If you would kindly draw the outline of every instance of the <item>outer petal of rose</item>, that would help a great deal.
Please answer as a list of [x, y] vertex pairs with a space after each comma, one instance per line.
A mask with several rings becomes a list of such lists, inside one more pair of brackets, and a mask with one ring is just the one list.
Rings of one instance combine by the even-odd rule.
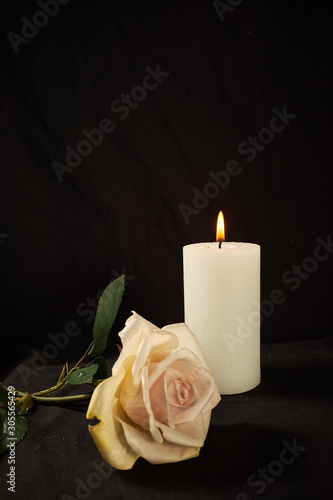
[[164, 372], [159, 378], [155, 384], [151, 387], [148, 379], [149, 395], [151, 407], [156, 420], [167, 425], [172, 428], [175, 428], [175, 425], [173, 421], [168, 402], [167, 387], [167, 372]]
[[141, 427], [145, 429], [149, 430], [149, 416], [143, 398], [142, 390], [134, 391], [133, 388], [133, 381], [132, 376], [130, 368], [126, 374], [123, 381], [120, 393], [119, 398], [120, 403], [125, 412], [132, 421]]
[[124, 329], [118, 334], [121, 339], [123, 348], [119, 356], [112, 369], [112, 375], [115, 375], [121, 372], [125, 358], [130, 355], [136, 356], [139, 345], [141, 341], [155, 329], [158, 327], [149, 322], [133, 311], [132, 312], [132, 316], [127, 319]]
[[200, 360], [203, 366], [207, 369], [209, 369], [208, 364], [204, 356], [200, 345], [197, 339], [193, 333], [185, 323], [177, 323], [175, 324], [168, 325], [162, 328], [162, 330], [166, 330], [172, 332], [178, 337], [179, 345], [178, 347], [185, 347], [194, 353]]
[[148, 382], [148, 366], [146, 366], [142, 373], [142, 389], [143, 399], [149, 418], [149, 428], [152, 438], [158, 443], [162, 443], [163, 439], [161, 433], [158, 428], [156, 424], [155, 418], [151, 407], [149, 395]]
[[132, 367], [133, 385], [134, 391], [136, 392], [140, 386], [143, 367], [146, 365], [148, 357], [156, 353], [160, 356], [166, 357], [166, 351], [170, 351], [178, 346], [178, 340], [176, 335], [170, 332], [156, 329], [153, 332], [147, 335], [140, 344]]
[[[206, 437], [210, 420], [211, 410], [203, 415], [201, 414], [193, 421], [180, 424], [177, 424], [175, 430], [162, 423], [158, 422], [155, 422], [162, 432], [164, 439], [170, 443], [177, 444], [181, 446], [187, 446], [202, 447]], [[208, 419], [208, 425], [206, 424]]]
[[160, 444], [153, 440], [150, 433], [147, 431], [143, 432], [142, 430], [138, 429], [119, 419], [124, 431], [127, 441], [131, 447], [136, 453], [144, 458], [149, 462], [153, 464], [171, 463], [185, 460], [199, 456], [200, 451], [200, 447], [194, 447], [180, 446], [164, 441]]
[[202, 414], [204, 430], [206, 437], [209, 429], [211, 417], [211, 410], [207, 411]]
[[163, 439], [160, 430], [157, 428], [153, 412], [150, 405], [149, 394], [147, 389], [148, 383], [148, 373], [149, 367], [145, 366], [142, 372], [142, 388], [135, 393], [133, 390], [133, 382], [131, 373], [129, 371], [127, 374], [122, 385], [122, 389], [120, 393], [120, 403], [126, 414], [134, 423], [146, 430], [150, 431], [151, 435], [156, 442], [162, 443]]
[[[193, 333], [185, 323], [179, 323], [168, 325], [162, 328], [162, 330], [166, 330], [171, 332], [175, 334], [178, 338], [179, 342], [179, 348], [184, 347], [188, 348], [191, 351], [199, 358], [203, 366], [211, 373], [210, 368], [204, 356], [200, 345], [197, 339]], [[212, 397], [204, 411], [212, 409], [219, 403], [221, 399], [218, 387], [215, 382], [215, 387], [213, 392]]]
[[103, 458], [113, 467], [123, 470], [131, 469], [140, 454], [134, 451], [126, 441], [122, 427], [119, 422], [119, 413], [123, 419], [127, 419], [125, 413], [121, 410], [117, 396], [118, 389], [123, 379], [122, 375], [117, 375], [109, 378], [97, 386], [93, 393], [86, 415], [87, 420], [96, 418], [101, 421], [95, 425], [89, 426], [89, 430], [92, 437]]

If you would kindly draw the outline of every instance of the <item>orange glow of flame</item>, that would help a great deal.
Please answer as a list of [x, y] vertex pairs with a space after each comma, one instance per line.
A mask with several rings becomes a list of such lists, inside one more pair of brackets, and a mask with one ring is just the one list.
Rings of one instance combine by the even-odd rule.
[[225, 228], [224, 219], [222, 211], [220, 211], [217, 220], [216, 239], [216, 241], [225, 241]]

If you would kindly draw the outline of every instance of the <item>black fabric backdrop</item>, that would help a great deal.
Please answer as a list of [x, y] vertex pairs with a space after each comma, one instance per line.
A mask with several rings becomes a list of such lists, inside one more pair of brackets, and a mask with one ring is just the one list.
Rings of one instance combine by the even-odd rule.
[[[231, 0], [217, 3], [203, 0], [166, 1], [64, 0], [2, 2], [3, 53], [2, 132], [2, 158], [0, 176], [1, 340], [1, 369], [3, 377], [29, 356], [30, 373], [21, 379], [21, 388], [26, 391], [46, 365], [75, 361], [90, 342], [94, 309], [98, 293], [114, 278], [125, 272], [127, 277], [125, 295], [106, 354], [116, 355], [117, 334], [133, 309], [158, 326], [183, 321], [182, 247], [193, 242], [214, 241], [216, 217], [222, 208], [226, 219], [226, 240], [260, 243], [262, 255], [261, 291], [263, 320], [261, 342], [281, 344], [292, 341], [313, 341], [332, 335], [332, 284], [333, 280], [331, 148], [332, 118], [331, 108], [332, 80], [330, 2], [307, 3], [300, 0]], [[275, 289], [281, 290], [282, 302], [274, 305], [269, 297]], [[233, 160], [234, 170], [227, 183], [223, 172], [229, 169]], [[65, 332], [63, 344], [56, 345], [57, 333]], [[42, 351], [44, 362], [36, 353]]]

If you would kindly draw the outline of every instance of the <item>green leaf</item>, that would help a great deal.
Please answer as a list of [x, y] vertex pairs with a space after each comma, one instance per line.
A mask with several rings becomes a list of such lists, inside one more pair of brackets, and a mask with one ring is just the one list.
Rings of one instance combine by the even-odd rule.
[[[28, 429], [28, 422], [25, 417], [23, 417], [17, 414], [15, 414], [15, 425], [11, 425], [11, 424], [8, 420], [8, 414], [5, 421], [3, 429], [4, 433], [16, 438], [16, 443], [17, 443], [23, 438], [26, 433]], [[12, 431], [10, 426], [14, 427], [15, 429], [14, 433], [12, 436]]]
[[[17, 445], [21, 441], [25, 435], [28, 429], [28, 421], [23, 417], [17, 414], [16, 413], [14, 417], [15, 421], [8, 421], [8, 414], [6, 409], [2, 408], [0, 409], [5, 411], [5, 415], [1, 410], [1, 419], [3, 422], [1, 435], [0, 440], [0, 454], [5, 453], [9, 449], [7, 445], [13, 444]], [[12, 416], [9, 417], [11, 420]]]
[[4, 404], [4, 406], [7, 406], [8, 404], [8, 394], [7, 390], [4, 385], [0, 383], [0, 402]]
[[73, 385], [76, 385], [89, 383], [93, 380], [94, 376], [100, 366], [97, 364], [90, 364], [83, 368], [80, 368], [68, 374], [67, 378], [67, 382]]
[[108, 335], [117, 315], [124, 291], [125, 281], [125, 275], [122, 275], [107, 286], [102, 295], [99, 302], [94, 323], [93, 332], [94, 344], [88, 355], [96, 355], [101, 353], [105, 350], [107, 343]]
[[93, 378], [96, 380], [104, 379], [107, 378], [107, 365], [106, 360], [101, 356], [99, 356], [93, 360], [92, 364], [97, 364], [98, 366], [98, 368]]

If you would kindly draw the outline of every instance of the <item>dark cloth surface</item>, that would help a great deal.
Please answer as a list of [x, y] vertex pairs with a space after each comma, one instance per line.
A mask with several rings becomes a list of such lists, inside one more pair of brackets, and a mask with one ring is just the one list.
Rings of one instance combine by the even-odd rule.
[[[213, 410], [211, 424], [205, 445], [198, 458], [175, 464], [152, 465], [140, 458], [129, 472], [103, 468], [105, 477], [90, 476], [103, 461], [88, 431], [85, 417], [86, 403], [75, 409], [40, 406], [28, 416], [30, 428], [26, 437], [16, 448], [16, 494], [3, 494], [3, 481], [8, 467], [6, 455], [1, 461], [0, 468], [2, 487], [1, 498], [34, 499], [87, 498], [124, 500], [128, 499], [197, 500], [204, 498], [218, 500], [242, 500], [259, 498], [273, 500], [289, 499], [328, 500], [332, 498], [333, 404], [332, 398], [333, 338], [314, 341], [262, 345], [262, 381], [258, 387], [247, 393], [231, 396], [223, 396], [218, 406]], [[42, 371], [42, 376], [31, 384], [31, 390], [45, 388], [53, 383], [59, 372], [61, 366], [51, 366]], [[19, 389], [23, 380], [16, 369], [6, 381]], [[91, 488], [85, 489], [81, 482], [87, 485], [90, 481]]]

